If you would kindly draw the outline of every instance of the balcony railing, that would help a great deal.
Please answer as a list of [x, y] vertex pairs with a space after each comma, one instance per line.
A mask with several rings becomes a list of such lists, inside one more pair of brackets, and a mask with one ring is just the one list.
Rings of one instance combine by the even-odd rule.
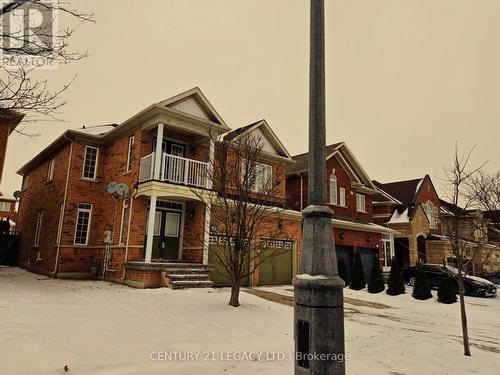
[[[203, 188], [210, 188], [209, 167], [209, 163], [202, 162], [194, 160], [163, 153], [161, 160], [159, 180], [172, 183]], [[142, 158], [140, 162], [139, 182], [143, 182], [154, 179], [155, 152]]]

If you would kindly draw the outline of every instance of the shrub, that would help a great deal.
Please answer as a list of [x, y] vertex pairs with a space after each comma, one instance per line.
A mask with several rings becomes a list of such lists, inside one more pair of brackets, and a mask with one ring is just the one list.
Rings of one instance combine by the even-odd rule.
[[387, 286], [388, 286], [386, 293], [393, 296], [405, 293], [405, 285], [397, 259], [393, 257]]
[[455, 303], [457, 301], [456, 290], [453, 282], [451, 278], [449, 277], [442, 279], [442, 280], [438, 289], [438, 301], [442, 303], [449, 304]]
[[354, 254], [352, 266], [351, 279], [350, 288], [354, 290], [360, 290], [364, 288], [366, 284], [364, 276], [363, 266], [361, 260], [359, 252], [357, 252]]
[[379, 293], [383, 291], [384, 291], [385, 287], [382, 275], [380, 268], [380, 263], [379, 265], [378, 257], [376, 257], [374, 261], [370, 278], [368, 285], [368, 292], [371, 293]]
[[415, 283], [412, 295], [415, 299], [424, 300], [428, 300], [426, 299], [432, 298], [432, 294], [429, 285], [427, 277], [423, 269], [418, 266], [416, 276]]
[[344, 258], [343, 257], [339, 257], [338, 260], [338, 273], [340, 278], [345, 281], [345, 286], [347, 286], [349, 285], [349, 281], [347, 273], [347, 266]]

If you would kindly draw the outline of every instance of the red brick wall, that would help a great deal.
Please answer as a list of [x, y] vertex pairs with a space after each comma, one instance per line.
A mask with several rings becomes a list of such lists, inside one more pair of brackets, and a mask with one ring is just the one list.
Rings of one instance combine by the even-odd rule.
[[[434, 188], [430, 178], [428, 175], [426, 175], [422, 184], [416, 197], [416, 202], [421, 204], [425, 204], [429, 199], [439, 212], [440, 204], [438, 195]], [[438, 229], [430, 229], [430, 233], [441, 233], [441, 223], [438, 224]]]

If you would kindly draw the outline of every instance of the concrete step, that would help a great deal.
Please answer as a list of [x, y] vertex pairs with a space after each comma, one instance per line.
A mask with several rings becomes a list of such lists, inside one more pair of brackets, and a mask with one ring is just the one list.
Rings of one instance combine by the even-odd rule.
[[172, 281], [177, 280], [209, 280], [209, 274], [199, 273], [201, 274], [167, 274], [169, 279]]
[[167, 268], [163, 270], [168, 274], [170, 275], [181, 274], [208, 274], [210, 273], [210, 269], [190, 268]]
[[170, 282], [172, 290], [173, 289], [177, 289], [194, 288], [208, 288], [213, 286], [213, 281], [203, 280], [198, 281], [194, 280], [183, 280], [181, 281], [172, 281]]

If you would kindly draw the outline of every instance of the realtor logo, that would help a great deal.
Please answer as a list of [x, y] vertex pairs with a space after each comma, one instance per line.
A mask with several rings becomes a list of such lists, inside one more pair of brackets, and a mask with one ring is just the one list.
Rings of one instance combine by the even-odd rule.
[[34, 1], [18, 0], [8, 2], [1, 5], [3, 12], [1, 16], [0, 22], [2, 30], [2, 38], [1, 42], [3, 54], [1, 59], [3, 67], [10, 68], [8, 67], [17, 68], [21, 65], [25, 68], [53, 68], [56, 63], [55, 60], [57, 56], [55, 45], [55, 35], [57, 31], [56, 27], [55, 6], [53, 2], [49, 0], [41, 1]]

